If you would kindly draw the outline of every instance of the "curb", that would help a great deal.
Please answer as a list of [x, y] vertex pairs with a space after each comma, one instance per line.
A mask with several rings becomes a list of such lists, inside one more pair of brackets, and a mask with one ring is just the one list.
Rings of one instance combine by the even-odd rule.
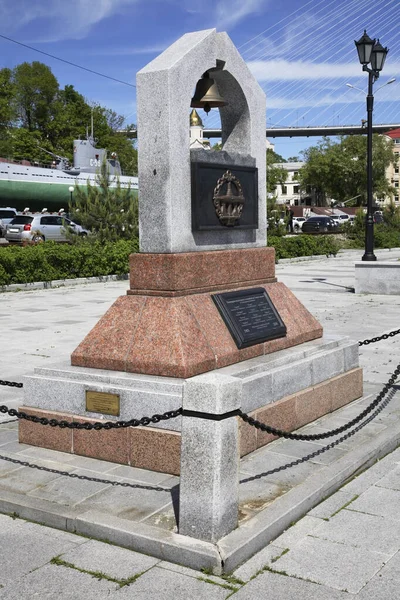
[[72, 286], [93, 283], [104, 283], [110, 281], [114, 281], [129, 280], [129, 274], [124, 274], [122, 275], [109, 275], [93, 277], [68, 279], [26, 283], [12, 284], [4, 286], [0, 286], [0, 292], [6, 292], [27, 291], [41, 289], [57, 288], [67, 286]]

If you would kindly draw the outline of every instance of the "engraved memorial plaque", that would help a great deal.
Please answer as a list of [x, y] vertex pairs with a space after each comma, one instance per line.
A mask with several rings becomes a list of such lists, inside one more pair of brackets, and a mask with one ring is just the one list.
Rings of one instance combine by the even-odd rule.
[[119, 395], [115, 394], [101, 392], [95, 391], [86, 391], [86, 411], [90, 412], [94, 412], [116, 416], [120, 416], [120, 399]]
[[261, 343], [270, 340], [286, 336], [286, 327], [267, 293], [264, 288], [253, 288], [245, 290], [222, 293], [212, 295], [213, 300], [217, 307], [236, 344], [239, 349]]

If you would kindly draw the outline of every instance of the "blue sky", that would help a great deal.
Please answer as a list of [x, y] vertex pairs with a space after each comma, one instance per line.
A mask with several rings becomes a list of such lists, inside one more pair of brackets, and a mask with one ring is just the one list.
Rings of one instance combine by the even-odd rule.
[[[365, 100], [362, 92], [345, 87], [346, 81], [365, 91], [367, 79], [358, 62], [354, 42], [366, 27], [370, 37], [378, 37], [390, 50], [385, 68], [375, 90], [391, 78], [397, 77], [398, 81], [376, 93], [374, 123], [399, 122], [400, 79], [400, 3], [396, 0], [383, 0], [373, 3], [366, 0], [157, 0], [0, 0], [0, 33], [41, 50], [135, 85], [135, 73], [185, 32], [216, 27], [218, 31], [227, 31], [266, 93], [268, 125], [324, 125], [344, 123], [359, 123], [365, 116]], [[90, 101], [98, 102], [124, 115], [128, 122], [136, 122], [135, 89], [86, 72], [44, 56], [0, 38], [1, 66], [12, 67], [24, 61], [39, 60], [49, 65], [62, 86], [71, 84]], [[316, 138], [275, 139], [276, 150], [286, 158], [299, 154], [301, 150], [316, 142]], [[212, 111], [205, 121], [207, 127], [219, 126], [218, 112]]]

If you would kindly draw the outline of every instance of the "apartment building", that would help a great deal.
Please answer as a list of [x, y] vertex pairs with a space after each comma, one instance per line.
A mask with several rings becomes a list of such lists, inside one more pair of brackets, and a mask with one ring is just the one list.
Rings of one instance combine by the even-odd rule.
[[298, 175], [300, 170], [303, 166], [305, 162], [288, 162], [286, 163], [276, 163], [272, 166], [284, 169], [287, 173], [287, 177], [284, 184], [278, 184], [275, 193], [278, 204], [293, 205], [311, 205], [311, 199], [305, 192], [301, 193]]
[[[394, 201], [398, 207], [400, 204], [400, 139], [400, 129], [396, 129], [387, 133], [386, 136], [394, 141], [394, 146], [395, 162], [392, 166], [391, 164], [386, 171], [386, 176], [391, 185], [395, 190], [394, 194], [392, 194], [390, 199]], [[387, 200], [384, 202], [387, 203]]]

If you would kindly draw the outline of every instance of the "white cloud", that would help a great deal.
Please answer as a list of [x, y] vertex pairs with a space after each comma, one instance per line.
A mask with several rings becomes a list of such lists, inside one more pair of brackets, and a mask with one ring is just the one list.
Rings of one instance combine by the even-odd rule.
[[128, 47], [130, 46], [115, 48], [97, 49], [92, 53], [96, 55], [119, 56], [141, 55], [143, 54], [158, 54], [164, 51], [169, 45], [169, 42], [164, 44], [156, 44], [152, 46], [134, 47]]
[[207, 27], [214, 27], [221, 31], [232, 29], [243, 20], [249, 16], [259, 14], [272, 0], [175, 0], [178, 5], [188, 14], [195, 17], [200, 23], [199, 29]]
[[266, 0], [220, 0], [216, 2], [215, 9], [216, 28], [220, 30], [233, 28], [235, 26], [241, 21], [250, 15], [260, 13], [267, 3]]
[[290, 62], [283, 59], [278, 60], [258, 61], [249, 61], [247, 64], [251, 71], [258, 81], [310, 80], [341, 78], [358, 77], [360, 73], [360, 67], [358, 63], [338, 64], [321, 63], [321, 64], [304, 61], [296, 61]]
[[47, 24], [47, 30], [43, 35], [43, 25], [41, 28], [41, 32], [39, 41], [47, 42], [68, 39], [80, 39], [86, 36], [92, 26], [106, 18], [120, 11], [124, 6], [135, 5], [139, 0], [18, 0], [18, 2], [0, 2], [0, 19], [3, 31], [16, 31], [23, 26], [39, 20]]

